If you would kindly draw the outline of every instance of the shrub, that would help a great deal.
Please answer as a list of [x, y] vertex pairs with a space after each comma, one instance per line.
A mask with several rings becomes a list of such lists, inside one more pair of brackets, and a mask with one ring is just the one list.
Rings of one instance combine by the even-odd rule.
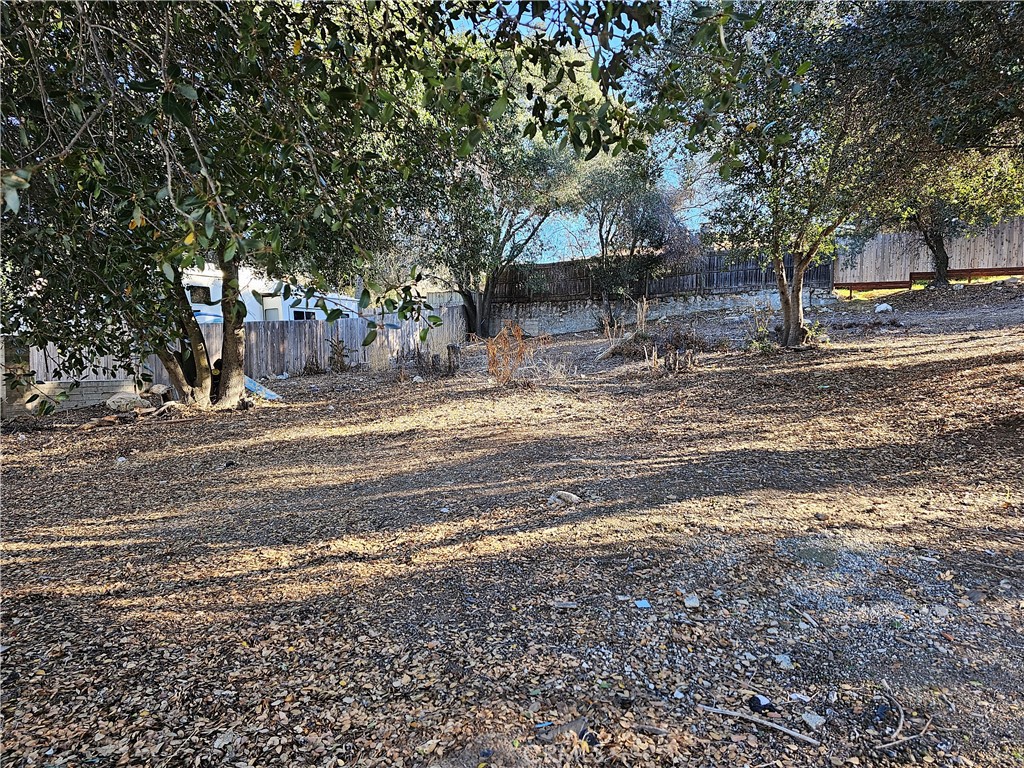
[[522, 329], [517, 323], [510, 322], [494, 337], [486, 340], [488, 372], [495, 380], [499, 386], [506, 386], [512, 383], [520, 369], [534, 354], [535, 349], [526, 338]]

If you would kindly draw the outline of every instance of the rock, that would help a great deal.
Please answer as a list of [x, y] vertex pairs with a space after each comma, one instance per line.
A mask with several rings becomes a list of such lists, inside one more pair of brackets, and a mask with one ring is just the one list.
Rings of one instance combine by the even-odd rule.
[[946, 606], [940, 605], [933, 605], [930, 610], [932, 615], [940, 618], [944, 618], [949, 616], [950, 610]]
[[1010, 285], [1018, 285], [1022, 280], [1018, 277], [1011, 277], [1002, 281], [1003, 284]]
[[581, 503], [582, 499], [578, 496], [572, 493], [560, 490], [553, 493], [548, 499], [549, 504], [556, 506], [563, 506], [568, 504], [573, 505]]
[[803, 721], [813, 730], [818, 730], [826, 724], [826, 718], [819, 715], [813, 712], [805, 712], [802, 716]]
[[578, 607], [578, 603], [569, 601], [559, 601], [552, 603], [552, 607], [558, 609], [574, 609]]
[[286, 380], [290, 378], [289, 373], [285, 372], [275, 377], [279, 380]]
[[424, 383], [424, 378], [418, 375], [412, 378], [412, 383], [417, 384]]
[[973, 589], [967, 592], [967, 597], [969, 601], [976, 604], [982, 602], [987, 598], [987, 594], [983, 590]]
[[951, 286], [952, 290], [964, 290], [966, 286], [963, 284], [955, 284]]
[[893, 308], [890, 304], [886, 303], [880, 303], [875, 306], [874, 311], [875, 313], [879, 313], [894, 312]]
[[774, 657], [774, 659], [781, 669], [788, 670], [792, 670], [796, 668], [788, 654], [779, 654]]
[[814, 516], [816, 520], [822, 521], [827, 520], [827, 516], [824, 512], [819, 512], [814, 514]]
[[127, 461], [126, 457], [120, 456], [116, 458], [117, 464], [121, 464], [126, 462]]
[[698, 596], [694, 594], [689, 594], [684, 599], [684, 606], [687, 608], [694, 609], [700, 607], [700, 600]]
[[146, 394], [154, 395], [162, 397], [170, 392], [171, 388], [167, 385], [159, 384], [154, 384], [147, 390]]
[[131, 411], [137, 408], [147, 408], [151, 406], [150, 402], [133, 393], [117, 393], [106, 401], [106, 407], [111, 410], [117, 412], [126, 412]]

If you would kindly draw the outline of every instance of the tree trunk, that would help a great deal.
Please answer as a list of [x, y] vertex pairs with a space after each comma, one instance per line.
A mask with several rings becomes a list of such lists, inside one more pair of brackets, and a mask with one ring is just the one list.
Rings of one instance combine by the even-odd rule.
[[943, 219], [932, 209], [924, 209], [925, 213], [918, 209], [912, 219], [932, 257], [935, 274], [932, 285], [949, 285], [949, 257], [945, 245], [944, 238], [941, 226], [935, 225]]
[[478, 313], [476, 296], [472, 291], [460, 288], [456, 289], [463, 301], [463, 309], [466, 322], [466, 328], [467, 334], [478, 334]]
[[166, 348], [157, 351], [157, 355], [163, 364], [168, 374], [171, 384], [178, 393], [182, 402], [188, 405], [193, 405], [203, 408], [207, 408], [211, 405], [208, 379], [205, 390], [195, 386], [186, 373], [177, 355]]
[[172, 290], [172, 295], [177, 311], [179, 323], [184, 333], [181, 350], [176, 352], [166, 348], [158, 351], [157, 355], [168, 372], [172, 384], [184, 402], [203, 408], [209, 408], [211, 404], [212, 372], [204, 335], [195, 315], [182, 281], [181, 272], [176, 270]]
[[949, 256], [945, 246], [944, 239], [940, 231], [932, 234], [930, 238], [929, 247], [932, 253], [935, 270], [934, 284], [939, 285], [949, 285]]
[[788, 314], [784, 326], [788, 329], [785, 336], [784, 347], [796, 347], [805, 343], [808, 333], [804, 322], [803, 299], [802, 293], [804, 278], [804, 271], [799, 264], [795, 264], [793, 277], [789, 287]]
[[477, 321], [477, 335], [483, 338], [488, 338], [491, 334], [490, 330], [493, 301], [493, 282], [489, 280], [486, 283], [482, 292], [478, 294]]
[[794, 253], [792, 279], [787, 279], [784, 262], [781, 257], [772, 258], [776, 273], [783, 323], [778, 338], [780, 345], [787, 347], [801, 346], [806, 340], [808, 333], [804, 323], [803, 298], [802, 293], [806, 268], [801, 259]]
[[777, 286], [780, 300], [780, 305], [783, 321], [782, 327], [778, 334], [778, 341], [781, 345], [785, 345], [789, 337], [791, 328], [791, 300], [788, 281], [785, 271], [784, 261], [780, 255], [772, 255], [772, 265], [776, 275]]
[[218, 398], [217, 407], [221, 409], [232, 409], [238, 406], [245, 392], [244, 371], [245, 334], [244, 330], [245, 306], [241, 298], [239, 282], [239, 271], [237, 261], [222, 261], [221, 269], [223, 275], [222, 284], [223, 344]]

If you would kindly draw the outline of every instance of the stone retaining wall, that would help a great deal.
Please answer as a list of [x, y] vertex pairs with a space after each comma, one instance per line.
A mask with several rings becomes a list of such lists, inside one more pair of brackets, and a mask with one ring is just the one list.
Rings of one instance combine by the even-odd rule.
[[[598, 330], [601, 326], [601, 307], [599, 301], [588, 301], [504, 303], [495, 305], [491, 328], [498, 329], [507, 321], [514, 321], [530, 334], [558, 334]], [[647, 319], [654, 320], [664, 317], [682, 317], [696, 313], [729, 310], [745, 312], [755, 304], [760, 307], [770, 304], [774, 310], [779, 308], [779, 296], [775, 290], [738, 294], [720, 294], [683, 296], [676, 298], [650, 299]], [[819, 306], [837, 301], [832, 291], [808, 289], [804, 293], [805, 307]], [[634, 310], [626, 313], [627, 324], [635, 321]]]

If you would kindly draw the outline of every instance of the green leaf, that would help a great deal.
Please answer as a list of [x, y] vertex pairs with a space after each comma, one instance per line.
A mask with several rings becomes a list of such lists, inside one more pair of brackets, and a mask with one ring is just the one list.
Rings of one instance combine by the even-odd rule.
[[191, 101], [196, 101], [198, 98], [198, 93], [191, 85], [180, 83], [175, 85], [175, 90], [180, 94]]
[[360, 296], [359, 303], [359, 309], [365, 309], [370, 305], [372, 298], [369, 290], [364, 288]]
[[489, 117], [492, 121], [496, 121], [504, 114], [508, 107], [509, 101], [505, 95], [501, 95], [492, 107], [489, 113]]
[[429, 328], [424, 328], [419, 331], [419, 338], [420, 342], [425, 342], [428, 336]]
[[367, 346], [371, 344], [376, 339], [378, 331], [375, 328], [370, 330], [366, 335], [361, 344], [361, 346]]
[[172, 265], [168, 262], [161, 262], [161, 268], [164, 275], [168, 281], [173, 283], [175, 278], [174, 271]]

